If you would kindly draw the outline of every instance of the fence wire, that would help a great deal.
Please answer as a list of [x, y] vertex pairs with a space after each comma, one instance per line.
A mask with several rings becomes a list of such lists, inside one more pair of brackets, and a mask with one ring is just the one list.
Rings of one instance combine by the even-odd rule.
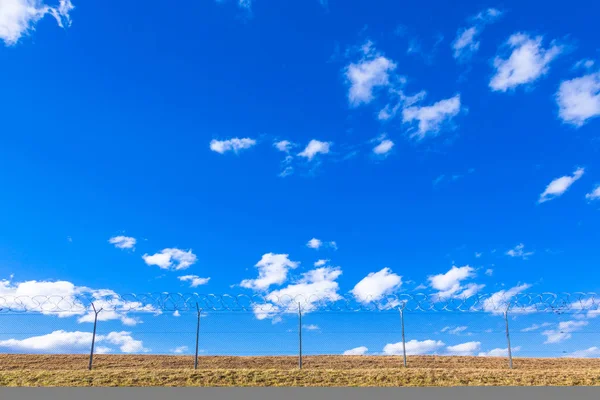
[[[255, 296], [161, 294], [123, 295], [108, 292], [103, 294], [66, 296], [0, 296], [0, 354], [0, 369], [14, 369], [24, 365], [20, 354], [48, 355], [43, 358], [27, 358], [34, 368], [44, 369], [79, 368], [329, 368], [429, 367], [452, 368], [459, 364], [451, 356], [473, 357], [466, 363], [471, 367], [497, 365], [498, 369], [525, 366], [530, 358], [562, 359], [560, 363], [548, 360], [548, 368], [569, 365], [567, 358], [600, 358], [600, 322], [597, 297], [594, 293], [557, 294], [479, 295], [463, 298], [443, 298], [433, 295], [401, 295], [358, 301], [354, 298], [325, 299], [318, 296], [297, 296], [281, 298]], [[390, 356], [356, 358], [343, 356]], [[262, 356], [257, 358], [238, 356]]]

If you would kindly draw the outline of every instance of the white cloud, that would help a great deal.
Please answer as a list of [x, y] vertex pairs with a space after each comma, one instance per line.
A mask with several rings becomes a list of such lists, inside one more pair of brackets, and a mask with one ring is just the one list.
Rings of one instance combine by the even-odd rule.
[[484, 275], [491, 276], [493, 275], [493, 269], [486, 269], [484, 273], [486, 274]]
[[600, 185], [598, 185], [589, 193], [585, 195], [586, 199], [591, 200], [589, 201], [595, 200], [599, 200], [600, 198]]
[[304, 325], [301, 327], [305, 330], [310, 331], [315, 331], [320, 330], [319, 326], [318, 325], [310, 324], [308, 325]]
[[521, 332], [530, 332], [535, 331], [543, 327], [546, 327], [552, 325], [551, 323], [543, 323], [541, 324], [534, 324], [528, 327], [521, 330]]
[[[0, 340], [0, 348], [5, 348], [15, 352], [36, 353], [84, 353], [89, 351], [91, 347], [92, 337], [92, 333], [78, 331], [70, 332], [62, 330], [57, 330], [49, 334], [21, 339]], [[146, 352], [150, 350], [144, 348], [142, 341], [133, 339], [130, 332], [111, 332], [107, 335], [96, 335], [96, 342], [97, 344], [108, 343], [120, 346], [121, 352], [126, 353]], [[111, 350], [104, 346], [97, 347], [98, 353], [104, 353]]]
[[294, 145], [294, 144], [287, 140], [281, 140], [283, 141], [276, 142], [274, 143], [274, 147], [276, 147], [279, 151], [287, 153], [289, 153], [289, 152]]
[[566, 355], [566, 357], [575, 358], [595, 358], [600, 357], [600, 348], [594, 346], [584, 350], [579, 350]]
[[474, 53], [479, 49], [480, 43], [476, 38], [479, 33], [478, 27], [473, 26], [471, 27], [462, 29], [457, 35], [457, 37], [452, 45], [454, 52], [454, 58], [458, 58], [471, 56]]
[[596, 72], [577, 78], [570, 80], [566, 80], [562, 82], [556, 95], [557, 103], [559, 107], [559, 116], [563, 122], [571, 124], [577, 127], [584, 125], [590, 119], [600, 116], [600, 72]]
[[451, 355], [470, 356], [475, 354], [475, 352], [479, 351], [481, 347], [481, 343], [476, 341], [468, 342], [452, 346], [448, 346], [447, 349], [448, 354]]
[[176, 317], [180, 317], [181, 315], [179, 311], [177, 310], [176, 309], [173, 313], [173, 316]]
[[144, 254], [142, 257], [147, 265], [155, 265], [162, 269], [173, 270], [183, 270], [188, 268], [197, 261], [197, 256], [191, 252], [193, 250], [186, 251], [175, 248], [166, 248], [161, 251], [152, 255]]
[[171, 350], [172, 353], [177, 354], [182, 354], [187, 352], [188, 350], [188, 346], [179, 346]]
[[467, 265], [460, 267], [453, 266], [448, 272], [429, 277], [428, 280], [432, 288], [438, 290], [437, 294], [440, 298], [457, 297], [469, 297], [476, 293], [485, 286], [483, 285], [470, 284], [466, 286], [462, 286], [461, 282], [474, 277], [475, 276], [474, 269]]
[[468, 327], [466, 326], [456, 326], [458, 327], [446, 329], [449, 334], [458, 335], [459, 335], [468, 329]]
[[[508, 357], [508, 348], [496, 348], [486, 352], [481, 352], [477, 355], [480, 357]], [[516, 353], [516, 352], [520, 351], [521, 347], [520, 346], [516, 346], [511, 348], [511, 353]]]
[[265, 253], [260, 260], [255, 266], [259, 271], [259, 275], [257, 279], [249, 280], [249, 279], [241, 281], [241, 286], [247, 288], [255, 290], [267, 290], [272, 285], [282, 285], [287, 279], [288, 270], [297, 268], [300, 262], [291, 261], [288, 254], [283, 254]]
[[307, 242], [307, 247], [314, 249], [319, 249], [322, 245], [322, 241], [316, 238], [313, 238]]
[[358, 301], [363, 303], [367, 303], [371, 301], [377, 301], [381, 299], [385, 296], [391, 294], [400, 288], [402, 284], [402, 277], [392, 272], [390, 268], [384, 268], [377, 272], [372, 272], [355, 285], [351, 292]]
[[577, 331], [590, 324], [586, 321], [578, 321], [572, 320], [570, 321], [564, 321], [559, 323], [556, 330], [547, 330], [542, 332], [542, 335], [546, 336], [545, 344], [559, 343], [572, 337], [572, 333]]
[[368, 352], [368, 348], [364, 346], [360, 346], [352, 349], [347, 350], [343, 352], [343, 355], [364, 355]]
[[267, 295], [266, 300], [270, 303], [265, 305], [259, 305], [255, 310], [255, 314], [259, 319], [272, 318], [280, 311], [297, 313], [297, 303], [300, 303], [304, 314], [317, 309], [319, 304], [340, 300], [342, 296], [338, 295], [339, 285], [336, 279], [343, 273], [339, 267], [322, 267], [304, 273], [299, 281], [284, 288], [272, 292]]
[[[483, 310], [491, 313], [497, 315], [503, 314], [510, 304], [511, 299], [531, 287], [529, 284], [521, 284], [523, 285], [516, 286], [507, 290], [503, 290], [496, 292], [484, 301], [483, 306]], [[511, 307], [511, 313], [522, 313], [532, 311], [526, 307]]]
[[183, 282], [188, 281], [190, 282], [190, 287], [195, 288], [199, 286], [207, 284], [209, 282], [210, 278], [202, 278], [196, 275], [187, 275], [183, 276], [179, 276], [178, 279]]
[[149, 349], [144, 348], [142, 341], [133, 339], [130, 332], [120, 331], [122, 332], [111, 332], [101, 339], [107, 341], [115, 345], [119, 345], [121, 352], [126, 353], [133, 353], [148, 352]]
[[321, 259], [317, 261], [314, 264], [315, 267], [320, 267], [325, 265], [331, 260], [325, 259]]
[[392, 141], [388, 139], [382, 139], [378, 145], [377, 145], [373, 148], [373, 152], [378, 155], [384, 155], [391, 151], [394, 145], [393, 141]]
[[465, 60], [471, 57], [480, 48], [480, 43], [477, 38], [484, 29], [485, 25], [494, 21], [502, 15], [502, 12], [493, 8], [489, 8], [489, 9], [482, 11], [472, 18], [474, 25], [467, 28], [463, 28], [458, 31], [456, 39], [452, 42], [452, 48], [454, 52], [454, 58], [460, 60]]
[[328, 246], [334, 250], [338, 250], [338, 247], [336, 242], [334, 241], [330, 241], [328, 244]]
[[595, 61], [590, 59], [581, 59], [583, 60], [579, 60], [573, 67], [573, 69], [581, 69], [579, 68], [586, 69], [590, 69], [595, 65]]
[[242, 150], [250, 148], [256, 144], [256, 142], [254, 139], [246, 138], [234, 138], [230, 139], [221, 141], [213, 139], [210, 143], [210, 149], [215, 152], [222, 154], [228, 151], [232, 151], [236, 153]]
[[16, 44], [21, 37], [34, 30], [36, 23], [46, 15], [50, 15], [54, 17], [59, 27], [67, 27], [71, 25], [71, 21], [69, 13], [74, 7], [70, 0], [60, 0], [58, 6], [51, 6], [47, 5], [41, 0], [2, 0], [0, 3], [0, 38], [8, 46]]
[[[429, 354], [434, 352], [445, 345], [442, 341], [426, 340], [422, 341], [412, 340], [405, 343], [406, 351], [406, 355], [416, 355]], [[385, 345], [383, 352], [386, 355], [402, 355], [403, 351], [402, 342], [396, 343], [390, 343]]]
[[398, 99], [397, 103], [393, 106], [391, 104], [387, 104], [378, 114], [378, 119], [382, 121], [386, 121], [391, 119], [395, 117], [400, 109], [403, 109], [411, 106], [423, 100], [427, 95], [426, 91], [421, 91], [414, 95], [410, 96], [405, 95], [403, 91], [398, 89], [391, 89], [388, 91], [392, 94], [396, 95]]
[[543, 38], [540, 36], [533, 38], [526, 34], [520, 33], [516, 33], [509, 38], [506, 45], [513, 50], [508, 58], [504, 58], [497, 56], [494, 60], [495, 73], [489, 84], [491, 90], [504, 92], [523, 84], [532, 83], [540, 77], [548, 72], [550, 63], [562, 52], [561, 46], [553, 45], [547, 49], [542, 47]]
[[555, 179], [549, 184], [541, 195], [538, 201], [539, 203], [543, 203], [550, 200], [560, 196], [566, 192], [572, 184], [582, 177], [584, 173], [584, 168], [579, 168], [574, 171], [573, 176], [563, 176], [559, 178]]
[[420, 139], [424, 139], [428, 133], [435, 134], [441, 129], [443, 123], [449, 121], [457, 115], [458, 115], [461, 109], [461, 104], [460, 95], [457, 94], [452, 98], [441, 100], [430, 106], [412, 106], [403, 109], [403, 121], [406, 123], [411, 123], [418, 120], [418, 131], [411, 135]]
[[124, 325], [135, 325], [139, 321], [128, 316], [129, 311], [144, 312], [157, 314], [161, 312], [151, 305], [136, 301], [125, 300], [109, 289], [93, 289], [85, 287], [79, 287], [68, 281], [27, 281], [14, 284], [7, 280], [0, 280], [0, 294], [4, 299], [2, 306], [17, 310], [36, 312], [46, 315], [54, 315], [60, 317], [79, 317], [77, 322], [93, 322], [95, 314], [87, 302], [83, 303], [84, 298], [93, 302], [98, 310], [103, 309], [98, 315], [98, 321], [120, 320]]
[[364, 104], [370, 103], [374, 97], [374, 89], [382, 87], [386, 87], [390, 85], [390, 73], [396, 69], [396, 64], [389, 59], [379, 54], [373, 50], [371, 42], [368, 42], [362, 46], [363, 58], [356, 63], [349, 64], [345, 69], [345, 76], [349, 85], [348, 99], [351, 106], [355, 107]]
[[525, 244], [521, 243], [517, 245], [514, 248], [507, 251], [506, 254], [507, 255], [514, 258], [514, 257], [521, 258], [524, 260], [527, 260], [529, 256], [533, 255], [535, 253], [533, 252], [528, 252], [524, 251], [524, 245]]
[[132, 237], [124, 236], [117, 236], [109, 238], [109, 243], [114, 245], [116, 248], [123, 249], [133, 249], [136, 243], [136, 239]]
[[318, 140], [312, 139], [303, 151], [298, 154], [298, 156], [307, 158], [310, 162], [317, 154], [328, 154], [330, 150], [331, 142], [323, 142]]

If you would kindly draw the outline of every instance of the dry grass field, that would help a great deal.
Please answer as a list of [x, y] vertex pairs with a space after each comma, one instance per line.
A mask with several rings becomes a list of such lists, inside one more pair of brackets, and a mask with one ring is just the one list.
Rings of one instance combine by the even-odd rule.
[[523, 385], [527, 386], [546, 385], [600, 385], [600, 359], [535, 359], [515, 358], [513, 371], [508, 369], [506, 359], [496, 358], [446, 356], [412, 356], [408, 358], [409, 368], [402, 368], [402, 357], [384, 356], [304, 356], [302, 370], [297, 370], [297, 357], [233, 357], [219, 356], [199, 358], [198, 370], [193, 370], [193, 357], [188, 356], [112, 355], [97, 355], [94, 359], [94, 371], [87, 371], [88, 358], [84, 355], [0, 355], [0, 386], [456, 386]]

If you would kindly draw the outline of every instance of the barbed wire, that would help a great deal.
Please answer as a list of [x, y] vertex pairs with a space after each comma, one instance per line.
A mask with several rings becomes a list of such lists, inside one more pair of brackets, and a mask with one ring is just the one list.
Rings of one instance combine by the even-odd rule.
[[323, 311], [386, 311], [402, 309], [407, 312], [486, 312], [494, 314], [501, 314], [507, 311], [515, 313], [551, 312], [556, 313], [583, 312], [600, 314], [600, 297], [595, 293], [523, 293], [510, 295], [500, 292], [489, 294], [480, 294], [464, 297], [455, 297], [421, 293], [363, 297], [332, 295], [327, 296], [318, 294], [285, 296], [236, 294], [156, 293], [119, 295], [112, 292], [95, 292], [72, 295], [37, 295], [33, 296], [13, 295], [0, 295], [0, 313], [15, 312], [37, 312], [62, 316], [81, 315], [98, 310], [122, 313], [135, 312], [158, 313], [180, 311], [253, 311], [257, 316], [266, 318], [278, 313]]

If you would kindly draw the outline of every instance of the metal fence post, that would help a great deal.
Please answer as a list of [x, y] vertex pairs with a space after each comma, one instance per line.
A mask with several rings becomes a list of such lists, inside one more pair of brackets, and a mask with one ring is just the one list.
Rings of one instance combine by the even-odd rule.
[[298, 318], [299, 323], [298, 327], [299, 339], [299, 369], [302, 369], [302, 318], [301, 305], [302, 304], [298, 303], [298, 314], [299, 320]]
[[401, 326], [402, 339], [403, 355], [403, 363], [404, 367], [407, 367], [406, 349], [405, 344], [405, 339], [404, 318], [404, 310], [405, 304], [403, 304], [401, 310], [400, 308]]
[[507, 346], [508, 353], [509, 363], [509, 368], [512, 369], [513, 367], [513, 363], [511, 347], [510, 336], [509, 332], [508, 315], [508, 306], [504, 313], [506, 329], [506, 334], [508, 348]]
[[201, 313], [201, 309], [199, 309], [198, 303], [196, 303], [197, 309], [197, 327], [196, 336], [195, 351], [194, 368], [196, 371], [198, 364], [198, 353], [199, 339], [200, 323]]
[[94, 320], [93, 333], [91, 347], [89, 362], [88, 366], [88, 370], [92, 370], [93, 365], [93, 361], [94, 349], [96, 335], [97, 325], [98, 314], [102, 311], [102, 307], [98, 310], [96, 310], [94, 303], [91, 303], [95, 315]]

